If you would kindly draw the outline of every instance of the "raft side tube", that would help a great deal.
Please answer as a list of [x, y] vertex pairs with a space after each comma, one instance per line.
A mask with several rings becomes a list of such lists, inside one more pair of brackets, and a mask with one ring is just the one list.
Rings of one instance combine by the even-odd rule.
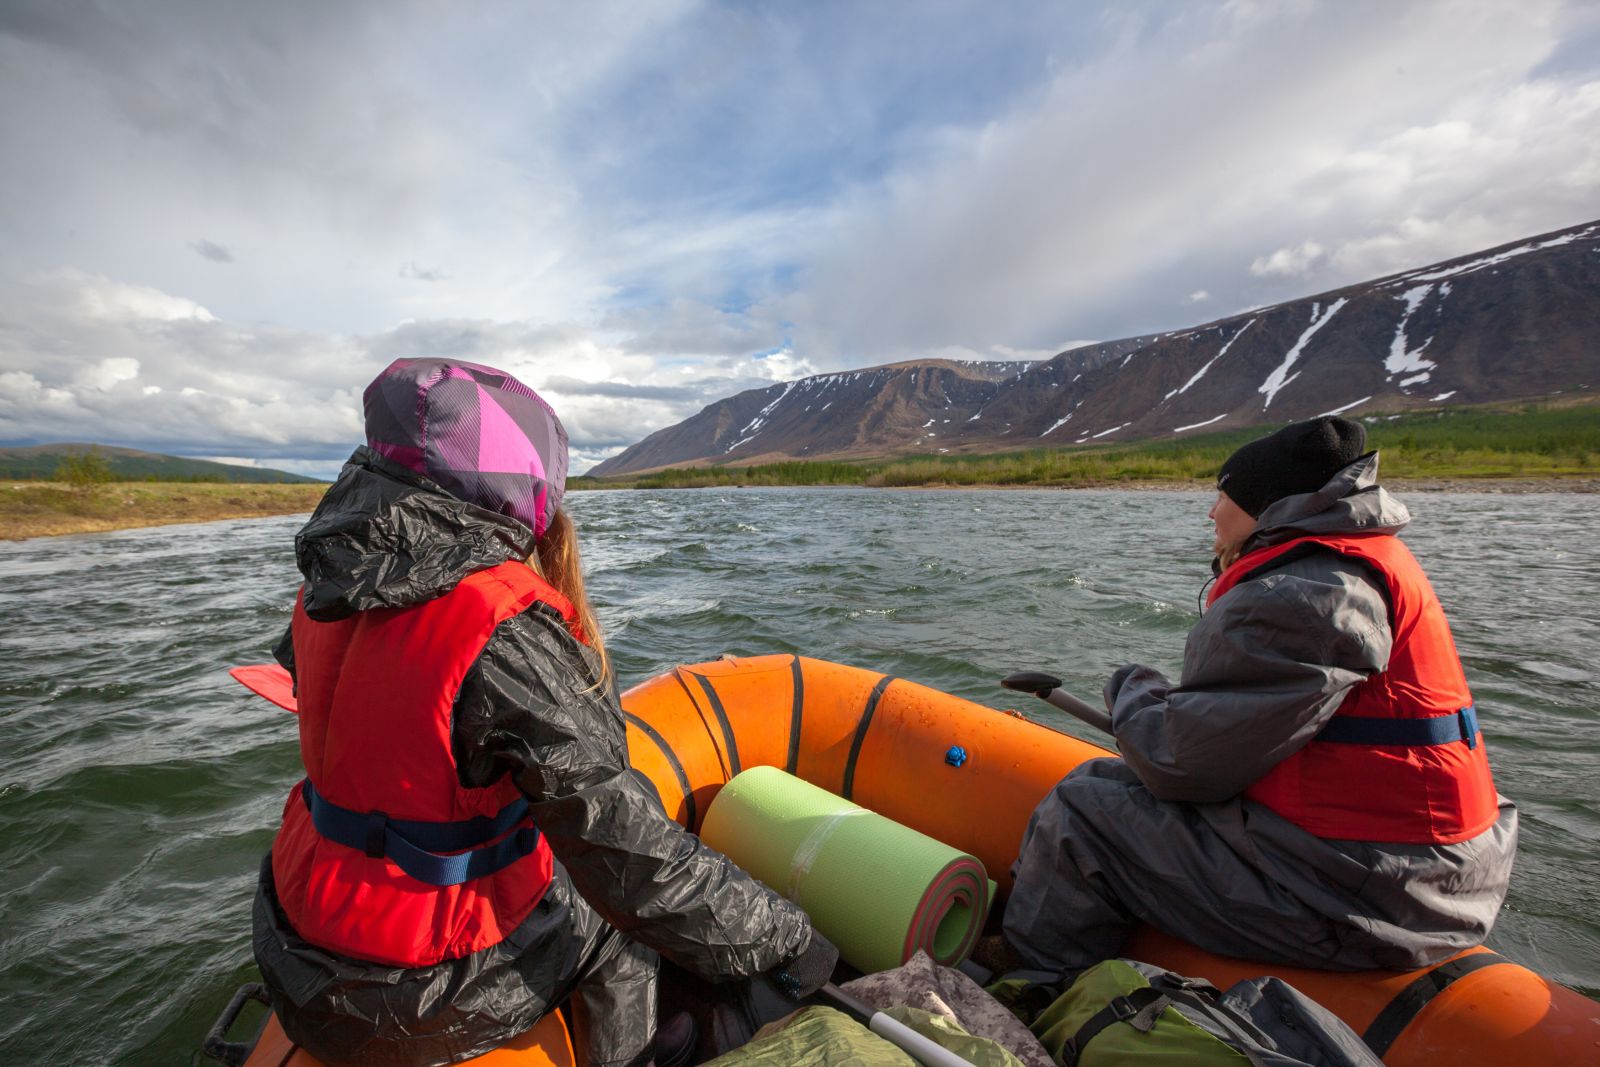
[[[855, 667], [802, 657], [780, 655], [724, 660], [688, 666], [630, 689], [621, 697], [630, 722], [628, 737], [633, 765], [653, 781], [669, 814], [693, 831], [734, 767], [775, 766], [979, 858], [1004, 894], [1011, 886], [1010, 868], [1028, 820], [1039, 799], [1079, 762], [1113, 753], [1013, 714], [994, 710], [909, 681]], [[689, 779], [687, 793], [677, 768]]]
[[[563, 1013], [559, 1010], [545, 1015], [534, 1027], [494, 1050], [461, 1062], [457, 1067], [577, 1067], [577, 1062]], [[295, 1043], [285, 1034], [277, 1017], [272, 1014], [242, 1067], [323, 1067], [323, 1063]]]
[[[627, 691], [622, 700], [630, 715], [629, 741], [636, 767], [654, 781], [670, 814], [693, 830], [734, 766], [785, 765], [793, 758], [798, 776], [980, 858], [1005, 895], [1023, 830], [1039, 801], [1078, 763], [1113, 753], [1022, 718], [881, 673], [803, 657], [773, 655], [689, 665]], [[1390, 1067], [1600, 1063], [1600, 1004], [1480, 947], [1433, 966], [1413, 971], [1331, 972], [1220, 957], [1148, 928], [1136, 932], [1125, 951], [1130, 956], [1226, 987], [1243, 978], [1276, 974], [1326, 1006], [1365, 1038]], [[671, 773], [662, 746], [674, 753], [687, 784]]]

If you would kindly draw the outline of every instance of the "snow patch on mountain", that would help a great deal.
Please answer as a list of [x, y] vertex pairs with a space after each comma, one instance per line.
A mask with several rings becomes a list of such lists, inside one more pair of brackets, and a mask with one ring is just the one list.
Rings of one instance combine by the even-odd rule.
[[1225, 412], [1202, 422], [1174, 428], [1172, 433], [1180, 433], [1210, 425], [1215, 423], [1226, 417], [1227, 413]]
[[1169, 392], [1163, 397], [1164, 401], [1169, 400], [1176, 395], [1180, 395], [1196, 384], [1227, 351], [1240, 336], [1258, 320], [1252, 318], [1236, 331], [1233, 335], [1206, 364], [1199, 369], [1190, 379], [1177, 389]]
[[760, 410], [738, 433], [745, 435], [727, 448], [724, 453], [729, 453], [751, 440], [757, 435], [771, 413], [793, 390], [799, 383], [790, 381], [776, 398]]
[[1267, 408], [1278, 393], [1299, 375], [1289, 374], [1289, 370], [1299, 358], [1312, 337], [1334, 317], [1348, 302], [1348, 298], [1340, 298], [1328, 307], [1326, 313], [1320, 313], [1320, 303], [1313, 303], [1311, 323], [1286, 355], [1282, 363], [1270, 374], [1257, 391], [1266, 395], [1263, 411]]
[[1593, 236], [1600, 231], [1600, 224], [1577, 232], [1566, 233], [1542, 242], [1531, 242], [1488, 256], [1438, 270], [1406, 275], [1402, 280], [1417, 281], [1434, 281], [1458, 276], [1501, 264], [1509, 260], [1532, 252], [1564, 245]]
[[1406, 327], [1412, 315], [1433, 290], [1432, 284], [1424, 284], [1407, 290], [1398, 297], [1406, 303], [1406, 309], [1399, 322], [1387, 356], [1384, 361], [1385, 368], [1390, 378], [1402, 373], [1424, 372], [1418, 377], [1401, 382], [1403, 388], [1410, 381], [1426, 381], [1429, 372], [1437, 366], [1434, 362], [1422, 358], [1421, 354], [1433, 340], [1432, 335], [1415, 349], [1409, 349], [1406, 334]]
[[1323, 417], [1337, 415], [1356, 407], [1372, 399], [1371, 395], [1360, 399], [1323, 413], [1315, 417]]
[[1042, 438], [1047, 436], [1068, 422], [1074, 414], [1070, 411], [1067, 415], [1059, 419], [1054, 423], [1045, 431], [1038, 436]]

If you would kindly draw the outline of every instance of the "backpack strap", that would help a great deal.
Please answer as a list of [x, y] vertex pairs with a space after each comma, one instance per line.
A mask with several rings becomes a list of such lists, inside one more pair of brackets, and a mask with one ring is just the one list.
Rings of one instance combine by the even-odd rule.
[[1224, 1043], [1245, 1058], [1254, 1067], [1268, 1067], [1257, 1053], [1256, 1048], [1276, 1049], [1275, 1042], [1251, 1023], [1218, 1001], [1216, 987], [1205, 981], [1168, 974], [1158, 977], [1155, 984], [1115, 998], [1085, 1022], [1061, 1050], [1061, 1067], [1075, 1067], [1089, 1042], [1107, 1028], [1119, 1022], [1125, 1022], [1142, 1033], [1150, 1033], [1164, 1010], [1178, 1002], [1187, 1004], [1228, 1032], [1232, 1040]]
[[1150, 986], [1146, 986], [1114, 998], [1098, 1012], [1087, 1020], [1063, 1047], [1060, 1054], [1062, 1067], [1075, 1067], [1087, 1044], [1105, 1029], [1119, 1022], [1126, 1022], [1142, 1033], [1147, 1033], [1154, 1027], [1159, 1016], [1173, 1002], [1166, 994]]
[[1223, 1042], [1247, 1059], [1253, 1067], [1268, 1067], [1256, 1052], [1258, 1048], [1277, 1050], [1276, 1042], [1247, 1019], [1220, 1002], [1215, 995], [1215, 987], [1211, 986], [1212, 996], [1189, 989], [1170, 989], [1165, 992], [1172, 1001], [1189, 1004], [1212, 1023], [1227, 1031], [1230, 1039]]

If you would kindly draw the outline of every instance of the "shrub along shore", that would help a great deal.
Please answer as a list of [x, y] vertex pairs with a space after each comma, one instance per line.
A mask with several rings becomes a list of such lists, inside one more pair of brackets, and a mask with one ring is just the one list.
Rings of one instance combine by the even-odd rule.
[[[1268, 431], [1258, 428], [1137, 444], [1031, 450], [985, 455], [937, 455], [853, 462], [829, 461], [674, 469], [621, 479], [571, 478], [569, 489], [641, 489], [770, 486], [1148, 488], [1209, 488], [1220, 465], [1236, 447]], [[1493, 410], [1469, 409], [1370, 418], [1368, 445], [1383, 451], [1383, 482], [1403, 488], [1524, 491], [1600, 491], [1600, 406], [1528, 406]], [[328, 486], [324, 484], [160, 483], [79, 478], [67, 482], [0, 482], [0, 539], [310, 512]]]

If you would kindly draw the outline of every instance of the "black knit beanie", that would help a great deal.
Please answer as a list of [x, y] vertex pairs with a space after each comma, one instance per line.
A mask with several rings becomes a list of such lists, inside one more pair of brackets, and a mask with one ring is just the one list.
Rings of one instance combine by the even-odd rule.
[[1365, 443], [1365, 429], [1360, 423], [1338, 417], [1326, 416], [1290, 425], [1240, 448], [1222, 465], [1216, 487], [1252, 517], [1259, 517], [1272, 503], [1289, 496], [1312, 492], [1322, 487], [1333, 475], [1362, 455]]

